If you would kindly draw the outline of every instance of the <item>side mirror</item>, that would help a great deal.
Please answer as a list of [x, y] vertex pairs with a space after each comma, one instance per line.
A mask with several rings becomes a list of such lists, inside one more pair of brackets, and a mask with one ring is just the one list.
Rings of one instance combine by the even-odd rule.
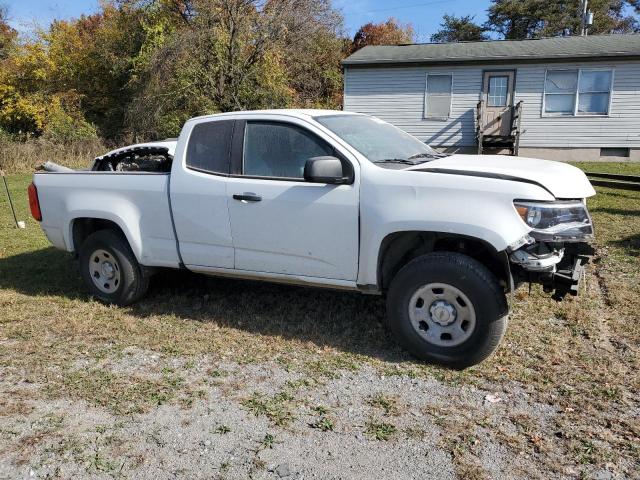
[[307, 160], [304, 170], [304, 177], [305, 181], [315, 183], [340, 184], [348, 183], [349, 179], [344, 173], [342, 163], [338, 158], [331, 156], [323, 156], [319, 157], [315, 157]]

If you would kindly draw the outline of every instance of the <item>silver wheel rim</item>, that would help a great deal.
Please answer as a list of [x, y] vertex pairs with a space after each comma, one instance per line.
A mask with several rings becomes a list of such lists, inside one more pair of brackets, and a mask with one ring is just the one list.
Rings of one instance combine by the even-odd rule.
[[108, 294], [112, 294], [120, 287], [121, 277], [120, 267], [115, 257], [110, 253], [102, 249], [97, 249], [89, 258], [89, 272], [94, 285], [101, 291]]
[[476, 325], [476, 316], [474, 307], [466, 295], [455, 287], [442, 283], [431, 283], [417, 289], [411, 298], [409, 305], [409, 315], [413, 328], [426, 341], [434, 345], [442, 347], [451, 347], [459, 345], [464, 342], [472, 335]]

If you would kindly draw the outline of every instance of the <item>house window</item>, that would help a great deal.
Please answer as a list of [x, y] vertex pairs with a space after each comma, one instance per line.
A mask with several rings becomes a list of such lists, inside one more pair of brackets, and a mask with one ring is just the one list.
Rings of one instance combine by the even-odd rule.
[[546, 74], [544, 98], [544, 113], [548, 115], [569, 115], [573, 116], [588, 115], [608, 115], [609, 109], [613, 74], [612, 70], [600, 70], [577, 69], [573, 70], [549, 70]]
[[578, 105], [577, 114], [587, 114], [606, 115], [609, 111], [611, 84], [612, 86], [612, 71], [600, 70], [584, 70], [580, 72], [579, 83]]
[[427, 82], [425, 112], [425, 117], [430, 118], [435, 118], [446, 119], [450, 117], [452, 88], [452, 75], [427, 75]]

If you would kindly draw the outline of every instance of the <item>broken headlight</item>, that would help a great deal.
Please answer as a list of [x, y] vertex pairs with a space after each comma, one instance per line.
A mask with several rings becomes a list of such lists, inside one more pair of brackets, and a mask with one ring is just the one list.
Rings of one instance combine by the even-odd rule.
[[524, 222], [533, 229], [529, 234], [538, 241], [557, 242], [567, 242], [588, 241], [592, 239], [594, 231], [591, 218], [583, 201], [536, 202], [524, 201], [515, 201], [514, 205], [517, 212]]

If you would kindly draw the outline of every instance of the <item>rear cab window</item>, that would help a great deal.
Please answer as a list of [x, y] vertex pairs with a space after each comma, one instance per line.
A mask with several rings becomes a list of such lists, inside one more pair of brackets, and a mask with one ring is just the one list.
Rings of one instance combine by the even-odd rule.
[[220, 120], [200, 123], [194, 126], [189, 139], [186, 156], [186, 166], [190, 169], [206, 173], [228, 175], [230, 170], [230, 160], [232, 139], [235, 121], [231, 120]]

